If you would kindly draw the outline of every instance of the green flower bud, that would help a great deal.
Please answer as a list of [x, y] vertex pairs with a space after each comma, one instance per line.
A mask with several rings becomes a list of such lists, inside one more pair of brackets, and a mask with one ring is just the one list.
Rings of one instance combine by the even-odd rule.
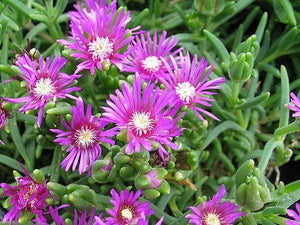
[[245, 206], [246, 202], [247, 194], [247, 185], [248, 184], [244, 183], [242, 184], [236, 189], [235, 194], [235, 199], [237, 203], [241, 206]]
[[125, 179], [129, 178], [135, 175], [135, 172], [133, 167], [129, 165], [125, 166], [120, 169], [120, 176]]
[[129, 156], [124, 154], [121, 152], [119, 152], [114, 158], [114, 163], [119, 166], [123, 165], [124, 164], [129, 162], [130, 161], [130, 157]]
[[143, 191], [143, 196], [148, 199], [151, 200], [158, 198], [160, 196], [160, 192], [156, 190], [152, 189], [148, 189]]
[[255, 177], [251, 177], [250, 180], [247, 190], [246, 204], [245, 207], [252, 211], [255, 211], [261, 209], [264, 205], [264, 204], [260, 196], [260, 190], [257, 178]]
[[52, 182], [48, 182], [47, 185], [48, 188], [52, 191], [56, 193], [61, 196], [63, 196], [68, 193], [68, 189], [64, 186], [60, 184]]
[[149, 187], [150, 187], [151, 183], [151, 182], [147, 177], [143, 176], [137, 176], [135, 180], [135, 186], [139, 189], [145, 189]]
[[23, 216], [19, 217], [18, 222], [19, 223], [21, 224], [29, 222], [33, 218], [35, 214], [30, 211], [26, 211]]
[[81, 211], [86, 209], [90, 211], [93, 207], [93, 205], [89, 202], [85, 200], [76, 194], [73, 194], [73, 193], [69, 195], [69, 200], [74, 206], [76, 208], [80, 210], [81, 210]]
[[208, 15], [212, 16], [217, 14], [223, 11], [223, 10], [225, 6], [225, 0], [194, 0], [194, 6], [200, 13], [204, 15]]
[[256, 35], [252, 35], [245, 41], [240, 44], [237, 48], [236, 53], [237, 55], [241, 53], [248, 53], [246, 52], [252, 53], [252, 54], [254, 58], [256, 57], [258, 53], [260, 48], [259, 44], [256, 40]]
[[175, 171], [174, 178], [176, 181], [181, 181], [188, 178], [189, 176], [192, 172], [191, 170], [180, 170], [176, 172]]
[[35, 181], [41, 184], [42, 183], [45, 181], [45, 177], [42, 171], [37, 169], [36, 168], [33, 172], [33, 176]]
[[241, 53], [238, 55], [234, 54], [236, 53], [231, 53], [230, 55], [229, 72], [229, 76], [232, 81], [238, 83], [242, 83], [246, 81], [250, 78], [254, 61], [252, 54], [248, 52], [249, 53]]
[[125, 129], [121, 130], [117, 135], [117, 139], [125, 143], [127, 142], [127, 130]]
[[191, 151], [187, 152], [187, 162], [191, 168], [192, 169], [193, 169], [197, 167], [199, 163], [199, 159], [200, 151]]
[[243, 163], [238, 169], [235, 176], [235, 183], [236, 187], [238, 187], [243, 183], [245, 183], [248, 176], [252, 174], [251, 173], [254, 168], [254, 161], [252, 159]]
[[170, 189], [171, 189], [169, 184], [165, 179], [160, 186], [159, 186], [157, 190], [161, 193], [164, 194], [170, 194]]

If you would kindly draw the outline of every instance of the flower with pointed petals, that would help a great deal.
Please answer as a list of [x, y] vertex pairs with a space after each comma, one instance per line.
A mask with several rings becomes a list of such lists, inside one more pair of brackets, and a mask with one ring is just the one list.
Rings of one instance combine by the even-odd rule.
[[289, 216], [295, 220], [286, 220], [286, 225], [300, 225], [300, 204], [296, 203], [296, 208], [297, 212], [293, 210], [289, 209], [287, 211], [288, 216]]
[[12, 207], [7, 213], [4, 217], [2, 222], [5, 223], [9, 221], [10, 225], [14, 222], [17, 224], [19, 217], [22, 212], [29, 211], [38, 216], [42, 220], [46, 219], [43, 217], [44, 212], [43, 210], [47, 207], [45, 202], [47, 197], [53, 197], [50, 192], [46, 187], [46, 181], [42, 183], [38, 183], [33, 179], [31, 177], [24, 167], [20, 164], [25, 176], [16, 178], [17, 184], [16, 186], [12, 187], [6, 183], [1, 183], [0, 187], [4, 189], [3, 195], [11, 198], [10, 202]]
[[91, 105], [87, 105], [87, 110], [85, 115], [84, 108], [84, 101], [80, 97], [76, 101], [77, 106], [71, 108], [72, 114], [73, 116], [70, 125], [65, 121], [63, 119], [63, 124], [67, 131], [56, 129], [49, 129], [53, 132], [57, 133], [57, 138], [53, 141], [56, 142], [63, 146], [70, 146], [65, 150], [68, 152], [68, 156], [64, 159], [61, 165], [67, 172], [72, 165], [73, 172], [79, 164], [79, 174], [83, 173], [90, 170], [93, 164], [100, 156], [102, 151], [99, 142], [107, 143], [113, 145], [114, 141], [110, 139], [112, 137], [116, 135], [116, 128], [104, 131], [103, 129], [107, 123], [100, 120], [100, 118], [96, 116], [92, 116], [92, 109]]
[[131, 191], [125, 190], [121, 191], [119, 195], [113, 188], [111, 191], [112, 198], [111, 202], [113, 205], [113, 209], [106, 210], [111, 217], [106, 218], [106, 223], [104, 224], [111, 225], [132, 225], [136, 224], [141, 219], [145, 218], [145, 216], [151, 215], [155, 212], [150, 208], [150, 202], [145, 202], [141, 203], [138, 199], [141, 194], [141, 190], [139, 190], [135, 193]]
[[174, 97], [171, 103], [176, 112], [181, 106], [186, 106], [192, 109], [201, 120], [204, 120], [203, 116], [199, 113], [202, 113], [216, 120], [220, 120], [216, 116], [204, 109], [196, 105], [198, 104], [208, 107], [212, 105], [209, 103], [215, 100], [208, 96], [217, 94], [211, 90], [222, 88], [219, 85], [225, 82], [225, 78], [218, 78], [207, 81], [213, 69], [213, 65], [206, 74], [205, 71], [208, 65], [208, 64], [203, 57], [199, 63], [197, 59], [197, 55], [195, 55], [191, 63], [189, 52], [186, 56], [180, 55], [179, 60], [176, 61], [174, 57], [170, 56], [172, 64], [169, 64], [166, 60], [162, 59], [168, 72], [166, 77], [160, 77], [160, 81], [164, 84], [168, 92], [172, 93]]
[[[3, 130], [5, 127], [7, 122], [8, 116], [9, 118], [9, 114], [3, 107], [3, 103], [0, 98], [0, 130]], [[5, 145], [4, 143], [0, 138], [0, 144]]]
[[165, 116], [164, 109], [168, 104], [169, 97], [170, 95], [166, 92], [162, 94], [159, 88], [154, 89], [154, 84], [148, 83], [144, 90], [142, 87], [142, 80], [137, 74], [131, 90], [127, 83], [123, 83], [122, 87], [122, 91], [116, 89], [116, 95], [110, 95], [110, 100], [106, 100], [109, 107], [104, 107], [103, 120], [110, 122], [115, 123], [120, 130], [126, 130], [128, 143], [125, 150], [128, 155], [134, 151], [139, 153], [142, 146], [149, 151], [153, 150], [152, 142], [154, 141], [158, 143], [158, 150], [161, 157], [164, 158], [164, 155], [168, 155], [168, 152], [164, 149], [163, 144], [168, 146], [173, 149], [177, 149], [177, 145], [172, 142], [172, 138], [181, 134], [181, 130], [176, 123], [178, 119], [173, 119]]
[[158, 77], [164, 76], [165, 72], [165, 68], [161, 60], [162, 57], [168, 61], [168, 56], [171, 55], [175, 56], [181, 49], [177, 50], [173, 52], [172, 51], [177, 44], [177, 39], [172, 37], [166, 39], [167, 32], [164, 30], [158, 42], [157, 32], [155, 29], [152, 40], [149, 32], [142, 32], [139, 37], [137, 34], [135, 38], [132, 42], [130, 47], [131, 49], [130, 53], [124, 61], [123, 60], [124, 65], [123, 70], [127, 72], [139, 73], [142, 78], [147, 81], [156, 81]]
[[[89, 216], [88, 215], [88, 211], [86, 210], [83, 211], [80, 218], [78, 212], [75, 208], [74, 211], [74, 215], [73, 224], [76, 225], [94, 225], [95, 217], [95, 208], [93, 208]], [[66, 223], [62, 216], [59, 215], [58, 210], [61, 208], [67, 207], [69, 205], [62, 205], [64, 206], [53, 209], [51, 205], [49, 208], [50, 217], [51, 217], [55, 225], [66, 225]], [[46, 219], [41, 219], [39, 218], [34, 221], [35, 223], [36, 221], [36, 225], [47, 225], [54, 224], [52, 223], [49, 224]]]
[[239, 206], [236, 205], [228, 201], [221, 203], [220, 202], [226, 193], [226, 190], [223, 184], [219, 189], [216, 195], [210, 200], [206, 202], [202, 203], [197, 207], [189, 207], [193, 213], [187, 215], [186, 218], [188, 218], [190, 224], [199, 225], [227, 225], [234, 224], [232, 223], [245, 214], [242, 212], [238, 212]]
[[78, 87], [67, 87], [74, 81], [82, 75], [70, 75], [60, 72], [61, 68], [67, 63], [67, 60], [58, 56], [55, 57], [51, 64], [50, 57], [47, 57], [45, 63], [41, 54], [38, 61], [32, 60], [29, 56], [25, 54], [17, 58], [16, 65], [20, 67], [21, 72], [19, 76], [27, 82], [27, 91], [29, 95], [24, 97], [16, 98], [3, 98], [9, 102], [18, 103], [25, 103], [20, 109], [21, 112], [24, 113], [29, 110], [34, 110], [39, 109], [37, 123], [39, 127], [42, 122], [42, 118], [45, 105], [49, 101], [55, 101], [59, 98], [64, 99], [67, 97], [73, 97], [68, 93], [82, 90]]
[[295, 112], [292, 116], [295, 117], [300, 117], [300, 99], [293, 93], [290, 94], [291, 98], [291, 102], [288, 106], [289, 109]]
[[103, 63], [108, 64], [113, 63], [120, 69], [122, 69], [122, 65], [121, 61], [124, 60], [127, 54], [126, 47], [133, 38], [130, 34], [132, 30], [124, 28], [131, 19], [130, 16], [130, 12], [125, 12], [125, 9], [116, 10], [116, 1], [113, 1], [109, 6], [106, 0], [93, 1], [87, 0], [87, 10], [80, 3], [74, 7], [77, 11], [69, 13], [71, 33], [69, 37], [70, 41], [64, 40], [59, 40], [59, 43], [66, 45], [70, 50], [74, 51], [71, 56], [82, 61], [77, 67], [76, 73], [86, 69], [90, 70], [91, 74], [94, 74], [95, 68], [96, 66], [99, 70], [103, 70]]

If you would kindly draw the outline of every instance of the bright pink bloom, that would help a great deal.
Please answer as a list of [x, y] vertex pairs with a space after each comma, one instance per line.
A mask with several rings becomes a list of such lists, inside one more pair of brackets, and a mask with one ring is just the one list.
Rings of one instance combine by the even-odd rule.
[[51, 101], [55, 101], [59, 98], [64, 99], [67, 97], [73, 97], [69, 95], [70, 92], [79, 91], [82, 89], [78, 87], [67, 87], [74, 81], [82, 75], [70, 75], [60, 72], [61, 68], [67, 63], [67, 60], [58, 56], [55, 57], [51, 64], [50, 57], [47, 57], [45, 63], [41, 54], [38, 60], [32, 60], [29, 56], [25, 54], [17, 58], [16, 65], [20, 67], [21, 73], [18, 75], [27, 82], [27, 91], [29, 96], [22, 97], [13, 99], [14, 98], [3, 98], [9, 102], [18, 103], [25, 103], [20, 109], [21, 112], [24, 113], [29, 110], [35, 110], [39, 109], [37, 122], [38, 126], [41, 126], [44, 108], [47, 102]]
[[163, 144], [168, 146], [173, 149], [177, 149], [177, 145], [172, 142], [172, 138], [181, 135], [181, 130], [176, 123], [179, 118], [172, 119], [172, 118], [165, 116], [164, 108], [168, 105], [170, 95], [167, 92], [162, 94], [159, 88], [154, 89], [154, 84], [148, 83], [144, 90], [142, 87], [142, 80], [137, 74], [131, 90], [127, 83], [123, 83], [122, 87], [122, 91], [116, 89], [116, 95], [110, 95], [110, 100], [106, 101], [109, 107], [102, 107], [105, 111], [103, 114], [103, 120], [110, 122], [115, 123], [120, 130], [125, 130], [127, 133], [127, 137], [128, 143], [125, 151], [129, 155], [132, 151], [139, 152], [142, 146], [149, 151], [153, 151], [153, 141], [158, 143], [158, 152], [163, 159], [164, 155], [168, 155], [168, 152], [164, 149]]
[[69, 37], [70, 41], [64, 40], [59, 40], [59, 43], [67, 45], [70, 50], [75, 51], [71, 56], [82, 61], [77, 67], [76, 73], [88, 68], [93, 75], [96, 67], [100, 70], [103, 70], [102, 65], [103, 63], [108, 64], [113, 63], [120, 69], [122, 69], [122, 65], [121, 61], [124, 60], [127, 54], [126, 47], [134, 37], [128, 35], [132, 30], [126, 28], [127, 23], [131, 20], [129, 11], [125, 13], [125, 9], [116, 10], [116, 1], [112, 1], [111, 5], [107, 5], [107, 0], [87, 0], [87, 9], [83, 8], [82, 4], [74, 5], [77, 11], [69, 13], [71, 33]]
[[[0, 130], [3, 130], [5, 127], [7, 123], [7, 120], [9, 116], [9, 114], [3, 107], [3, 103], [0, 98]], [[4, 143], [0, 138], [0, 144], [5, 145]]]
[[300, 225], [300, 204], [296, 203], [296, 209], [297, 211], [292, 210], [288, 209], [287, 212], [288, 216], [292, 217], [295, 220], [286, 220], [286, 225]]
[[163, 62], [161, 61], [161, 57], [168, 61], [168, 56], [170, 55], [175, 56], [181, 49], [171, 52], [177, 44], [177, 38], [171, 37], [166, 39], [167, 32], [164, 30], [158, 42], [157, 32], [158, 31], [154, 30], [153, 39], [151, 37], [149, 32], [142, 32], [139, 37], [137, 34], [135, 38], [131, 43], [130, 48], [131, 48], [130, 53], [124, 61], [124, 68], [123, 66], [124, 71], [134, 73], [138, 72], [143, 79], [147, 81], [156, 81], [158, 77], [164, 76], [166, 72]]
[[293, 93], [290, 94], [291, 98], [291, 102], [288, 106], [289, 109], [295, 112], [292, 116], [295, 117], [300, 117], [300, 99]]
[[135, 193], [131, 191], [125, 190], [121, 191], [119, 195], [113, 188], [111, 191], [112, 198], [111, 202], [113, 205], [113, 209], [111, 209], [107, 210], [111, 217], [106, 218], [106, 223], [104, 224], [111, 225], [122, 225], [135, 224], [141, 219], [145, 218], [145, 216], [151, 215], [155, 212], [150, 208], [150, 202], [143, 202], [143, 203], [138, 200], [141, 194], [141, 190], [139, 190]]
[[166, 60], [162, 59], [166, 68], [168, 72], [168, 76], [158, 78], [165, 86], [167, 91], [173, 93], [173, 98], [171, 101], [171, 105], [174, 106], [174, 110], [176, 111], [182, 106], [186, 106], [192, 109], [201, 120], [204, 120], [203, 116], [199, 114], [202, 113], [216, 120], [220, 120], [216, 116], [204, 109], [196, 105], [199, 104], [208, 108], [212, 105], [208, 102], [211, 102], [215, 100], [209, 97], [210, 95], [214, 95], [218, 93], [216, 93], [211, 90], [222, 88], [219, 85], [225, 82], [225, 78], [218, 78], [207, 81], [213, 69], [213, 65], [205, 74], [208, 64], [203, 57], [199, 63], [196, 54], [191, 63], [191, 59], [189, 53], [185, 56], [181, 55], [177, 61], [172, 55], [170, 57], [172, 64], [169, 64]]
[[100, 156], [102, 152], [99, 142], [108, 143], [112, 145], [115, 143], [110, 138], [116, 135], [116, 128], [105, 131], [102, 129], [108, 124], [102, 121], [96, 116], [92, 116], [92, 108], [90, 104], [87, 107], [86, 115], [84, 109], [84, 101], [80, 98], [76, 100], [77, 106], [71, 108], [72, 114], [73, 116], [70, 125], [65, 121], [63, 119], [63, 124], [67, 131], [56, 129], [49, 129], [53, 132], [58, 133], [57, 137], [54, 141], [58, 143], [63, 146], [69, 146], [66, 150], [69, 154], [63, 161], [61, 164], [63, 168], [65, 168], [67, 172], [72, 165], [73, 172], [79, 164], [79, 174], [83, 173], [90, 170], [93, 164]]
[[234, 204], [229, 201], [225, 201], [221, 203], [220, 202], [223, 198], [226, 193], [225, 185], [222, 185], [219, 189], [215, 196], [210, 200], [206, 202], [202, 203], [197, 207], [189, 207], [192, 212], [185, 217], [188, 218], [190, 224], [199, 225], [208, 225], [212, 224], [229, 225], [233, 224], [236, 220], [245, 214], [242, 212], [238, 212], [239, 206]]
[[11, 197], [10, 204], [11, 202], [12, 207], [7, 213], [4, 217], [2, 222], [5, 223], [9, 221], [10, 225], [14, 222], [17, 223], [20, 216], [21, 212], [25, 211], [29, 211], [37, 215], [40, 219], [44, 220], [43, 211], [46, 207], [46, 203], [45, 202], [47, 197], [51, 197], [53, 198], [49, 191], [46, 187], [46, 181], [43, 183], [39, 183], [32, 179], [29, 174], [22, 165], [20, 165], [25, 175], [24, 177], [16, 178], [17, 184], [16, 186], [12, 187], [6, 183], [0, 183], [0, 187], [4, 189], [3, 195], [6, 196]]

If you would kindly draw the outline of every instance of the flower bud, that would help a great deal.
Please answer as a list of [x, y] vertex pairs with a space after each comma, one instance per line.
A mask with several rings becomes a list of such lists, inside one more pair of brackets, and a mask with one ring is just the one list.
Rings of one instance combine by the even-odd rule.
[[148, 199], [150, 200], [158, 198], [160, 196], [160, 192], [156, 190], [152, 189], [148, 189], [143, 191], [143, 196]]
[[127, 179], [134, 176], [135, 174], [134, 168], [132, 166], [128, 165], [127, 166], [123, 166], [120, 170], [120, 176], [125, 179]]
[[129, 162], [130, 161], [130, 157], [129, 156], [124, 154], [125, 153], [119, 152], [114, 158], [114, 163], [119, 166], [123, 165], [124, 164]]
[[34, 180], [37, 182], [41, 184], [42, 183], [46, 180], [45, 179], [44, 173], [40, 170], [36, 169], [33, 171]]
[[225, 6], [225, 0], [195, 0], [194, 2], [194, 6], [200, 13], [204, 15], [208, 15], [212, 16], [217, 14], [223, 11], [223, 10]]
[[47, 186], [51, 191], [56, 193], [61, 196], [65, 196], [63, 195], [67, 194], [68, 190], [66, 187], [58, 183], [50, 182], [49, 183], [48, 181]]
[[251, 172], [254, 168], [254, 162], [253, 160], [249, 160], [245, 162], [238, 168], [238, 169], [235, 176], [235, 184], [238, 188], [242, 183], [246, 182], [246, 178], [251, 174]]

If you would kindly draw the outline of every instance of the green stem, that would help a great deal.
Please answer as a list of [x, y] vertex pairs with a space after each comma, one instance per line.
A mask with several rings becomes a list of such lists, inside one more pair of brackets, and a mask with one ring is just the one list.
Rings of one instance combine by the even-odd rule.
[[287, 134], [295, 132], [300, 131], [300, 120], [297, 120], [292, 123], [288, 125], [277, 129], [274, 134], [276, 139], [279, 140], [281, 140], [285, 138], [283, 137]]
[[259, 162], [258, 167], [260, 170], [263, 175], [264, 173], [264, 172], [271, 158], [273, 150], [281, 143], [274, 139], [272, 139], [268, 141], [265, 146]]
[[175, 221], [176, 221], [176, 218], [175, 218], [171, 216], [159, 209], [156, 205], [152, 204], [151, 203], [151, 207], [154, 211], [154, 215], [157, 219], [161, 219], [162, 216], [164, 216], [164, 223], [166, 224], [170, 224]]
[[240, 83], [233, 82], [232, 85], [232, 94], [231, 98], [232, 102], [236, 105], [237, 103], [238, 105], [240, 101], [238, 95], [239, 97], [240, 87]]

